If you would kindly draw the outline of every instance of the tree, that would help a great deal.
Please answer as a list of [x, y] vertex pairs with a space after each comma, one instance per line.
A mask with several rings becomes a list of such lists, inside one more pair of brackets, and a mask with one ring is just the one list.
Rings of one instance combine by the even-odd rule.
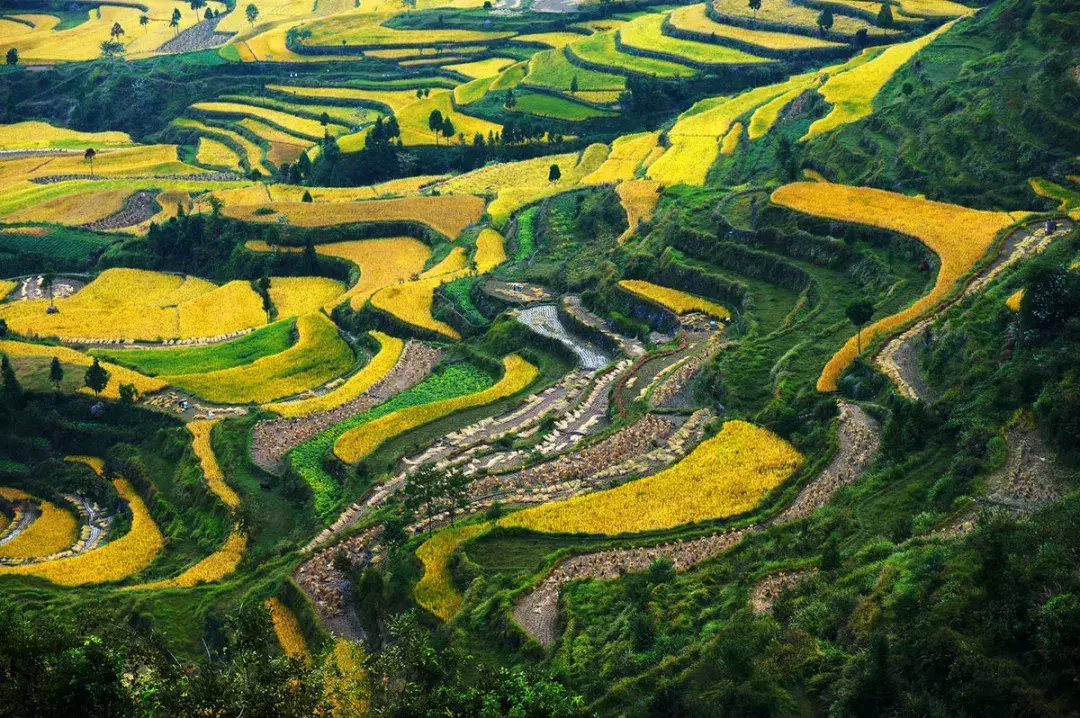
[[868, 32], [866, 28], [861, 28], [855, 32], [855, 45], [858, 49], [862, 49], [866, 47], [868, 43]]
[[7, 336], [9, 330], [5, 319], [0, 318], [0, 338], [3, 338]]
[[193, 12], [197, 22], [198, 21], [199, 13], [198, 11], [207, 6], [206, 0], [190, 0], [189, 5]]
[[423, 89], [421, 88], [417, 88], [415, 94], [418, 100], [422, 99], [424, 95], [423, 93]]
[[110, 374], [100, 365], [99, 360], [95, 358], [92, 365], [86, 371], [84, 379], [85, 386], [93, 391], [97, 395], [106, 388]]
[[471, 481], [469, 477], [459, 470], [453, 470], [446, 474], [444, 482], [444, 493], [452, 526], [454, 525], [456, 512], [464, 509], [469, 505], [468, 487]]
[[212, 20], [215, 16], [213, 9], [207, 7], [204, 14], [204, 20]]
[[448, 116], [443, 118], [441, 132], [448, 141], [455, 133], [455, 128], [450, 118]]
[[140, 26], [144, 27], [144, 36], [148, 32], [147, 28], [151, 18], [144, 14], [140, 15], [139, 22]]
[[10, 48], [6, 54], [6, 64], [13, 67], [18, 64], [19, 58], [19, 54], [17, 48]]
[[320, 124], [325, 128], [329, 124], [330, 120], [328, 113], [324, 111], [320, 116]]
[[55, 385], [56, 392], [60, 391], [62, 382], [64, 377], [64, 371], [58, 357], [54, 356], [50, 366], [50, 381]]
[[178, 35], [178, 29], [180, 22], [181, 18], [181, 14], [178, 8], [174, 8], [169, 24], [169, 27], [174, 29], [174, 35]]
[[422, 509], [428, 521], [428, 534], [432, 532], [431, 520], [436, 513], [444, 491], [444, 474], [429, 464], [425, 464], [406, 477], [403, 489], [404, 497], [404, 505], [407, 511], [412, 512]]
[[123, 54], [125, 50], [124, 46], [121, 42], [106, 40], [99, 45], [100, 51], [102, 57], [111, 60], [117, 56]]
[[572, 78], [569, 88], [570, 92], [574, 93], [578, 92], [579, 86], [577, 73]]
[[516, 104], [516, 98], [514, 93], [512, 89], [508, 89], [506, 94], [506, 98], [504, 104], [507, 109], [513, 109]]
[[876, 23], [878, 27], [888, 31], [894, 24], [894, 20], [890, 5], [887, 3], [883, 3], [878, 14]]
[[558, 182], [561, 178], [561, 171], [558, 164], [552, 164], [549, 169], [548, 181], [552, 183]]
[[312, 196], [308, 190], [305, 190], [301, 201], [304, 203], [312, 203], [313, 201]]
[[134, 404], [138, 397], [138, 389], [132, 384], [126, 384], [119, 385], [119, 390], [118, 390], [120, 402], [129, 406]]
[[437, 109], [433, 109], [429, 116], [428, 123], [429, 129], [434, 133], [437, 145], [438, 143], [438, 139], [443, 126], [443, 117], [441, 112]]
[[110, 37], [116, 40], [121, 36], [125, 35], [125, 31], [119, 23], [115, 21], [110, 31]]
[[246, 7], [245, 14], [247, 19], [253, 28], [254, 21], [259, 17], [259, 9], [253, 2]]
[[0, 354], [0, 376], [2, 376], [2, 404], [9, 406], [19, 403], [22, 396], [22, 390], [9, 359], [7, 354]]
[[831, 9], [825, 8], [819, 15], [817, 19], [817, 24], [822, 34], [826, 34], [834, 25], [834, 17]]
[[91, 177], [94, 177], [93, 163], [96, 156], [96, 151], [92, 147], [86, 149], [84, 153], [84, 159], [90, 163]]
[[42, 283], [48, 294], [50, 301], [50, 306], [54, 306], [54, 296], [53, 287], [56, 277], [56, 273], [53, 264], [50, 262], [46, 262], [42, 277]]
[[761, 8], [762, 4], [762, 0], [749, 0], [749, 7], [754, 13], [754, 19], [756, 22], [756, 15], [757, 11]]
[[264, 271], [257, 284], [257, 290], [262, 300], [263, 309], [266, 315], [267, 323], [270, 323], [271, 308], [273, 307], [269, 293], [271, 283], [270, 276]]
[[857, 340], [858, 352], [861, 356], [861, 328], [872, 318], [874, 311], [874, 304], [868, 300], [862, 299], [849, 304], [845, 310], [845, 315], [849, 320], [857, 329]]

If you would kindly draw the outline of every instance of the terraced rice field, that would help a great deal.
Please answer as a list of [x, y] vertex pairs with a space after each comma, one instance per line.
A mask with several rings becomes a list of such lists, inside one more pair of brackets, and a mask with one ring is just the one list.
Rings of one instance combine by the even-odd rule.
[[6, 125], [0, 124], [0, 150], [35, 149], [84, 149], [87, 145], [97, 148], [126, 147], [135, 144], [127, 133], [115, 131], [99, 132], [84, 132], [56, 127], [44, 122], [27, 121]]
[[348, 371], [353, 364], [354, 356], [349, 346], [339, 335], [336, 326], [322, 313], [312, 313], [297, 319], [298, 342], [284, 352], [258, 359], [251, 364], [213, 372], [162, 377], [165, 382], [182, 388], [209, 401], [221, 403], [264, 403], [295, 395], [323, 384]]
[[196, 158], [197, 162], [205, 166], [239, 172], [241, 171], [240, 158], [230, 147], [219, 141], [206, 137], [201, 137], [198, 142]]
[[803, 140], [809, 139], [868, 116], [873, 113], [873, 100], [888, 80], [919, 51], [953, 26], [950, 22], [931, 33], [912, 41], [887, 48], [873, 59], [846, 72], [833, 75], [818, 91], [834, 107], [828, 115], [812, 124]]
[[[389, 238], [316, 245], [316, 249], [319, 254], [341, 258], [351, 262], [360, 268], [360, 279], [348, 292], [334, 300], [333, 304], [348, 301], [353, 309], [360, 309], [375, 292], [384, 287], [400, 283], [421, 272], [431, 252], [428, 246], [410, 237]], [[273, 251], [270, 247], [261, 242], [249, 242], [247, 246], [254, 251]], [[323, 308], [332, 309], [332, 303]], [[300, 247], [291, 249], [298, 252]]]
[[[48, 358], [56, 357], [64, 364], [87, 367], [93, 363], [92, 359], [85, 354], [65, 347], [6, 340], [0, 340], [0, 352], [12, 357], [22, 356]], [[129, 384], [135, 387], [140, 396], [156, 392], [165, 388], [165, 382], [123, 367], [105, 362], [100, 364], [109, 374], [108, 384], [99, 396], [111, 399], [120, 399], [119, 389], [121, 385]], [[92, 393], [85, 387], [78, 390], [83, 393]]]
[[[483, 211], [483, 199], [458, 194], [458, 196], [428, 196], [355, 202], [322, 202], [318, 203], [290, 202], [265, 202], [258, 204], [227, 204], [223, 212], [227, 216], [248, 221], [271, 223], [286, 223], [301, 227], [321, 227], [347, 224], [409, 221], [426, 225], [452, 239], [456, 237], [469, 225], [478, 221]], [[255, 211], [270, 209], [270, 213]]]
[[331, 304], [345, 292], [345, 287], [341, 282], [321, 277], [272, 277], [268, 293], [277, 313], [278, 318], [296, 317], [318, 311], [321, 307]]
[[[495, 227], [502, 227], [513, 212], [525, 205], [549, 195], [566, 190], [578, 185], [583, 179], [597, 170], [606, 161], [609, 149], [606, 145], [596, 144], [587, 148], [580, 156], [576, 153], [541, 157], [525, 161], [495, 164], [458, 176], [438, 185], [441, 192], [497, 195], [495, 200], [487, 207]], [[548, 181], [549, 171], [552, 164], [560, 166], [561, 179], [554, 183]]]
[[56, 336], [74, 339], [93, 340], [131, 339], [147, 341], [217, 337], [266, 324], [261, 301], [248, 282], [235, 282], [219, 287], [198, 278], [127, 269], [111, 269], [105, 271], [81, 291], [70, 298], [54, 300], [61, 310], [54, 314], [46, 314], [49, 300], [30, 300], [0, 307], [0, 318], [4, 318], [12, 330], [28, 336]]
[[[780, 30], [786, 27], [797, 28], [807, 34], [820, 35], [820, 30], [817, 24], [820, 10], [798, 4], [792, 0], [776, 0], [763, 4], [756, 12], [740, 0], [713, 0], [713, 6], [720, 17], [759, 23], [765, 28]], [[829, 33], [853, 38], [860, 29], [879, 34], [883, 31], [876, 27], [874, 23], [862, 17], [851, 17], [843, 12], [853, 13], [851, 8], [837, 7], [834, 12], [834, 21]], [[853, 0], [851, 4], [859, 6], [857, 10], [876, 16], [880, 6], [876, 3]], [[679, 23], [672, 22], [679, 28], [700, 32], [705, 25], [697, 25], [684, 16], [680, 16]], [[696, 12], [691, 14], [696, 18], [700, 17]]]
[[747, 65], [767, 63], [773, 60], [721, 45], [691, 41], [665, 35], [662, 29], [669, 15], [649, 14], [636, 19], [621, 26], [617, 33], [622, 46], [626, 47], [670, 56], [677, 61], [685, 61], [699, 65]]
[[322, 139], [326, 132], [336, 136], [347, 132], [348, 128], [340, 125], [330, 124], [324, 126], [318, 121], [267, 108], [231, 102], [201, 102], [190, 106], [193, 110], [214, 115], [236, 116], [257, 118], [290, 133], [315, 141]]
[[555, 49], [534, 54], [529, 60], [527, 73], [522, 80], [523, 84], [546, 88], [565, 92], [569, 92], [575, 80], [579, 91], [622, 91], [626, 85], [626, 79], [624, 75], [597, 71], [580, 67], [571, 63], [564, 53], [564, 49]]
[[473, 79], [497, 76], [500, 72], [511, 65], [515, 64], [515, 60], [508, 58], [494, 57], [486, 59], [465, 63], [445, 65], [444, 69], [459, 73]]
[[[887, 336], [921, 315], [947, 296], [960, 278], [969, 273], [984, 256], [1000, 232], [1017, 221], [1008, 213], [983, 211], [911, 197], [875, 189], [814, 182], [790, 184], [775, 191], [772, 196], [773, 202], [807, 214], [873, 226], [915, 237], [936, 253], [941, 263], [936, 283], [930, 292], [902, 311], [879, 320], [862, 331], [864, 348], [880, 336]], [[853, 336], [829, 361], [816, 384], [819, 391], [833, 391], [842, 372], [857, 356], [857, 338]]]
[[460, 410], [486, 404], [516, 393], [529, 385], [538, 375], [538, 369], [518, 355], [509, 355], [504, 360], [504, 375], [497, 383], [482, 391], [453, 398], [403, 409], [387, 415], [344, 433], [334, 442], [333, 451], [343, 461], [351, 464], [362, 460], [386, 440]]
[[288, 402], [271, 403], [263, 407], [285, 418], [299, 417], [314, 413], [333, 409], [359, 397], [389, 373], [401, 357], [404, 346], [404, 341], [374, 330], [371, 335], [379, 344], [379, 350], [366, 365], [333, 390], [311, 398]]
[[618, 113], [593, 107], [566, 99], [544, 94], [527, 94], [515, 99], [513, 111], [521, 113], [561, 120], [575, 122], [596, 118], [615, 117]]
[[201, 135], [220, 141], [232, 147], [238, 147], [242, 152], [241, 161], [246, 163], [247, 168], [257, 170], [265, 176], [272, 175], [272, 171], [263, 162], [263, 149], [244, 136], [231, 130], [208, 125], [202, 122], [187, 118], [178, 118], [172, 122], [175, 126], [192, 130]]
[[520, 511], [500, 520], [500, 526], [517, 526], [536, 531], [568, 533], [597, 533], [610, 535], [661, 529], [740, 514], [753, 509], [768, 492], [788, 479], [802, 464], [803, 456], [788, 443], [765, 429], [737, 420], [725, 423], [719, 434], [701, 444], [683, 460], [666, 470], [647, 478], [629, 482], [620, 487]]
[[130, 530], [127, 534], [98, 548], [79, 555], [40, 563], [8, 567], [0, 566], [0, 576], [7, 575], [39, 576], [61, 586], [77, 586], [118, 581], [135, 574], [147, 567], [163, 547], [163, 537], [137, 491], [125, 479], [115, 479], [113, 483], [119, 495], [128, 502], [133, 517]]
[[716, 37], [715, 42], [729, 42], [750, 48], [758, 48], [762, 51], [785, 52], [794, 52], [812, 50], [844, 50], [846, 44], [800, 34], [750, 29], [718, 23], [707, 16], [704, 4], [681, 7], [671, 12], [669, 21], [674, 28], [709, 37]]
[[658, 285], [643, 280], [621, 280], [618, 286], [630, 293], [656, 303], [680, 315], [692, 312], [702, 312], [712, 317], [723, 319], [728, 319], [732, 316], [727, 309], [716, 302], [675, 289]]
[[566, 52], [590, 65], [596, 65], [614, 72], [629, 72], [666, 78], [691, 77], [698, 73], [695, 68], [670, 61], [630, 54], [622, 51], [618, 48], [616, 31], [591, 35], [565, 47]]

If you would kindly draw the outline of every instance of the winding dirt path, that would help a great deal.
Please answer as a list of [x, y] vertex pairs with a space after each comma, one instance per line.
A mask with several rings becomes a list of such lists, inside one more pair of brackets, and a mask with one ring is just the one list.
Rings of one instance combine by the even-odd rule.
[[827, 467], [801, 491], [791, 505], [773, 520], [745, 528], [695, 539], [656, 546], [609, 550], [576, 556], [557, 565], [534, 590], [525, 596], [514, 608], [513, 617], [523, 630], [543, 645], [551, 645], [557, 634], [558, 602], [561, 588], [569, 582], [588, 578], [604, 580], [616, 578], [626, 573], [644, 571], [655, 560], [664, 557], [672, 559], [677, 570], [684, 570], [734, 547], [746, 536], [763, 530], [772, 525], [782, 525], [807, 516], [827, 502], [838, 489], [854, 482], [872, 462], [880, 446], [880, 426], [860, 406], [840, 401], [837, 453]]
[[934, 393], [923, 379], [918, 360], [919, 343], [940, 314], [958, 302], [982, 290], [1003, 271], [1023, 260], [1040, 254], [1055, 240], [1069, 234], [1076, 224], [1070, 219], [1057, 219], [1057, 231], [1047, 234], [1043, 220], [1027, 223], [1015, 229], [1004, 241], [996, 258], [968, 282], [963, 291], [954, 299], [941, 305], [930, 314], [887, 343], [874, 359], [875, 364], [892, 380], [901, 394], [910, 400], [919, 400], [929, 403], [935, 399]]

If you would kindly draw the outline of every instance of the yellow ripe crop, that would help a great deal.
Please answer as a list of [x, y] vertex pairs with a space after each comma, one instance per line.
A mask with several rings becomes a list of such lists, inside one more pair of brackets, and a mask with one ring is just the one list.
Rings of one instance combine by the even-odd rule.
[[440, 30], [401, 30], [380, 25], [378, 17], [370, 15], [345, 14], [306, 25], [305, 30], [310, 32], [308, 43], [314, 47], [321, 45], [340, 45], [343, 40], [353, 45], [425, 46], [472, 43], [480, 45], [490, 41], [512, 37], [512, 32], [486, 32], [454, 29]]
[[73, 297], [54, 301], [60, 312], [46, 315], [48, 300], [31, 300], [0, 306], [0, 314], [14, 331], [27, 335], [100, 340], [127, 339], [151, 341], [162, 339], [215, 337], [265, 324], [260, 299], [247, 282], [232, 282], [220, 288], [204, 280], [141, 270], [115, 268], [107, 270]]
[[1006, 306], [1012, 311], [1016, 312], [1020, 310], [1020, 306], [1024, 295], [1024, 290], [1020, 289], [1009, 296], [1006, 301]]
[[754, 112], [749, 123], [748, 136], [751, 141], [766, 135], [778, 118], [781, 111], [808, 88], [799, 86], [758, 107]]
[[[428, 119], [433, 110], [437, 110], [446, 118], [450, 119], [457, 133], [463, 133], [470, 142], [477, 132], [486, 138], [491, 133], [502, 133], [502, 125], [456, 111], [452, 101], [452, 93], [448, 91], [438, 92], [432, 91], [431, 95], [404, 107], [396, 116], [400, 126], [402, 142], [406, 145], [419, 145], [436, 144], [436, 138], [428, 126]], [[452, 142], [459, 141], [455, 137]]]
[[453, 528], [442, 531], [422, 544], [415, 553], [424, 565], [424, 574], [414, 588], [414, 598], [419, 605], [444, 621], [449, 621], [458, 611], [461, 605], [462, 597], [455, 588], [449, 570], [449, 560], [454, 551], [466, 542], [489, 531], [493, 527], [489, 522]]
[[722, 45], [694, 41], [670, 36], [663, 33], [663, 24], [671, 15], [653, 13], [640, 16], [618, 28], [618, 36], [624, 46], [649, 51], [653, 51], [691, 60], [697, 63], [706, 63], [714, 65], [737, 64], [761, 64], [775, 61]]
[[5, 220], [14, 223], [26, 222], [60, 224], [68, 226], [76, 226], [95, 222], [119, 211], [123, 208], [124, 202], [130, 193], [125, 190], [98, 190], [78, 193], [54, 198], [10, 214]]
[[324, 126], [317, 120], [297, 116], [277, 110], [257, 106], [231, 102], [202, 102], [192, 105], [192, 109], [202, 112], [214, 114], [235, 115], [258, 118], [289, 132], [314, 140], [322, 140], [325, 131], [336, 136], [344, 133], [349, 129], [341, 125], [331, 124]]
[[279, 319], [306, 314], [317, 311], [323, 306], [331, 304], [346, 291], [341, 282], [321, 277], [273, 277], [269, 290], [270, 299], [277, 310]]
[[477, 237], [475, 258], [476, 271], [481, 274], [489, 272], [506, 260], [506, 256], [503, 236], [495, 230], [490, 228], [484, 228]]
[[73, 462], [82, 463], [88, 466], [100, 476], [104, 476], [105, 463], [103, 458], [85, 455], [68, 455], [64, 460], [68, 462]]
[[504, 375], [496, 384], [482, 391], [454, 398], [406, 408], [390, 414], [345, 432], [335, 442], [333, 450], [337, 456], [347, 463], [356, 463], [368, 455], [386, 440], [460, 410], [477, 406], [482, 406], [522, 390], [538, 376], [538, 368], [516, 354], [507, 356], [504, 360]]
[[723, 306], [710, 300], [674, 289], [639, 280], [621, 280], [619, 286], [630, 293], [654, 302], [680, 315], [692, 312], [701, 312], [717, 318], [724, 319], [730, 318], [730, 312]]
[[[418, 280], [384, 288], [372, 296], [371, 301], [374, 306], [416, 326], [431, 330], [455, 339], [460, 339], [459, 333], [449, 325], [434, 318], [431, 313], [434, 292], [438, 286], [467, 275], [469, 271], [464, 249], [457, 246], [436, 266], [420, 275]], [[482, 274], [490, 271], [506, 259], [503, 236], [493, 229], [485, 228], [477, 238], [474, 260], [477, 273]]]
[[221, 549], [205, 558], [174, 578], [131, 587], [126, 590], [153, 590], [167, 588], [190, 588], [219, 581], [235, 571], [241, 560], [247, 545], [247, 536], [236, 526]]
[[618, 137], [613, 141], [610, 152], [602, 165], [582, 179], [582, 184], [599, 184], [634, 179], [638, 169], [652, 150], [657, 146], [659, 132], [646, 132]]
[[363, 646], [345, 639], [337, 639], [323, 666], [324, 696], [330, 705], [332, 718], [363, 718], [369, 714], [371, 690], [370, 680], [365, 664]]
[[554, 48], [561, 48], [568, 44], [582, 39], [583, 35], [579, 33], [569, 32], [549, 32], [545, 33], [539, 33], [519, 35], [514, 38], [514, 42], [533, 43], [542, 44]]
[[224, 403], [263, 403], [294, 395], [322, 384], [347, 371], [352, 366], [354, 358], [350, 347], [339, 335], [335, 324], [323, 314], [315, 313], [300, 317], [297, 321], [299, 340], [290, 348], [280, 353], [260, 358], [250, 364], [203, 374], [189, 374], [161, 378], [167, 382], [183, 388], [209, 401]]
[[576, 497], [511, 514], [498, 522], [503, 526], [518, 526], [536, 531], [577, 533], [616, 534], [665, 529], [696, 522], [733, 516], [751, 510], [770, 491], [791, 476], [802, 464], [803, 456], [788, 443], [767, 430], [739, 420], [725, 422], [719, 434], [701, 444], [684, 459], [667, 470], [613, 489]]
[[[271, 91], [285, 93], [298, 97], [319, 99], [357, 100], [375, 102], [386, 106], [392, 113], [396, 114], [406, 107], [419, 101], [414, 90], [372, 90], [338, 87], [316, 87], [286, 86], [270, 84], [265, 87]], [[439, 89], [432, 89], [432, 95], [447, 91]]]
[[743, 124], [740, 122], [735, 122], [724, 137], [721, 143], [721, 155], [730, 155], [734, 153], [738, 146], [739, 140], [743, 130]]
[[218, 167], [237, 172], [241, 172], [240, 159], [232, 149], [223, 143], [207, 137], [200, 137], [198, 144], [196, 159], [199, 164], [217, 168]]
[[[1042, 178], [1030, 178], [1029, 184], [1034, 192], [1040, 196], [1059, 201], [1058, 211], [1067, 213], [1075, 219], [1080, 220], [1080, 191], [1067, 188]], [[1080, 184], [1080, 178], [1073, 176], [1068, 176], [1068, 180]]]
[[775, 51], [792, 51], [816, 49], [844, 48], [844, 44], [808, 36], [779, 32], [756, 30], [718, 23], [707, 16], [704, 4], [680, 7], [669, 14], [671, 24], [676, 28], [732, 40]]
[[[78, 522], [70, 512], [59, 508], [47, 501], [39, 501], [40, 516], [31, 523], [21, 534], [0, 547], [0, 557], [11, 559], [29, 559], [45, 557], [60, 552], [74, 543], [78, 535]], [[11, 500], [24, 498], [13, 494], [8, 494], [6, 490], [0, 488], [0, 495]]]
[[181, 338], [215, 337], [261, 326], [266, 323], [266, 316], [262, 308], [262, 300], [247, 281], [236, 280], [180, 304], [178, 309]]
[[195, 455], [199, 458], [204, 477], [211, 491], [234, 512], [240, 507], [240, 497], [226, 482], [211, 446], [211, 433], [218, 420], [196, 420], [186, 424], [193, 437], [192, 447]]
[[619, 243], [624, 242], [632, 236], [642, 221], [651, 218], [659, 200], [659, 183], [651, 180], [630, 180], [617, 185], [615, 189], [628, 220], [627, 230], [619, 238]]
[[299, 623], [292, 611], [275, 597], [268, 600], [265, 604], [270, 611], [274, 630], [285, 654], [290, 658], [309, 662], [311, 657]]
[[245, 155], [244, 159], [250, 169], [256, 169], [265, 176], [269, 176], [274, 173], [262, 162], [263, 152], [262, 148], [244, 136], [231, 130], [210, 126], [198, 121], [187, 118], [176, 118], [172, 124], [178, 127], [194, 130], [204, 136], [222, 138], [230, 140], [235, 144], [243, 148]]
[[845, 72], [833, 75], [818, 91], [834, 107], [830, 113], [812, 124], [803, 139], [809, 139], [872, 114], [874, 98], [889, 79], [918, 52], [952, 27], [955, 21], [939, 28], [933, 32], [914, 40], [889, 47], [873, 59]]
[[[251, 222], [278, 223], [283, 216], [289, 224], [302, 227], [315, 227], [368, 222], [411, 221], [425, 224], [453, 239], [470, 224], [479, 220], [484, 208], [484, 201], [477, 197], [459, 196], [430, 196], [338, 203], [273, 202], [254, 205], [226, 205], [224, 215]], [[273, 210], [272, 214], [254, 215], [255, 211], [264, 208]]]
[[9, 294], [19, 286], [19, 282], [8, 280], [0, 280], [0, 302]]
[[[14, 356], [56, 357], [63, 363], [81, 366], [90, 366], [93, 360], [87, 355], [70, 348], [6, 340], [0, 340], [0, 352]], [[159, 391], [167, 386], [165, 382], [156, 378], [148, 377], [135, 371], [106, 362], [99, 362], [109, 374], [108, 384], [101, 394], [104, 398], [119, 399], [119, 387], [124, 384], [132, 384], [141, 396]], [[81, 388], [79, 392], [92, 393], [88, 388]]]
[[[876, 189], [815, 182], [801, 182], [779, 188], [772, 195], [773, 202], [807, 214], [877, 227], [917, 238], [938, 255], [941, 265], [935, 285], [929, 293], [902, 311], [880, 320], [864, 330], [863, 345], [892, 332], [927, 311], [947, 295], [958, 279], [969, 272], [985, 254], [999, 233], [1015, 221], [1008, 213], [983, 211], [911, 197]], [[852, 337], [828, 363], [817, 383], [818, 391], [833, 391], [842, 372], [857, 355], [857, 337]]]
[[[360, 268], [360, 278], [350, 290], [324, 308], [328, 311], [332, 309], [334, 304], [349, 300], [352, 309], [360, 309], [369, 298], [381, 288], [402, 282], [420, 273], [431, 252], [428, 246], [411, 237], [396, 237], [392, 238], [352, 241], [315, 245], [319, 254], [341, 258], [351, 262]], [[262, 241], [249, 241], [246, 246], [253, 251], [274, 251]], [[302, 251], [297, 247], [290, 250]]]
[[131, 527], [128, 533], [124, 536], [83, 554], [42, 563], [10, 567], [0, 567], [0, 575], [25, 575], [42, 577], [56, 584], [64, 586], [76, 586], [117, 581], [139, 572], [148, 566], [163, 546], [163, 538], [138, 493], [125, 479], [116, 479], [113, 483], [120, 496], [128, 502], [133, 516]]
[[790, 89], [785, 82], [777, 85], [759, 87], [732, 98], [711, 98], [700, 102], [681, 115], [669, 133], [671, 147], [647, 169], [647, 177], [669, 185], [682, 183], [696, 185], [703, 185], [709, 169], [719, 155], [721, 139], [740, 116]]
[[[525, 205], [550, 195], [565, 191], [578, 185], [586, 177], [598, 170], [607, 158], [609, 151], [608, 145], [592, 144], [580, 155], [573, 153], [540, 157], [528, 160], [490, 165], [451, 179], [441, 185], [439, 190], [451, 192], [467, 192], [471, 194], [498, 194], [497, 198], [489, 205], [488, 210], [496, 227], [502, 227], [514, 211]], [[552, 164], [559, 166], [561, 177], [558, 182], [548, 182], [549, 171]]]
[[443, 334], [453, 339], [460, 339], [460, 334], [449, 325], [433, 318], [431, 311], [433, 298], [435, 289], [444, 282], [451, 281], [464, 273], [467, 262], [464, 249], [456, 246], [445, 259], [436, 266], [420, 275], [419, 279], [401, 284], [385, 287], [374, 294], [371, 298], [372, 305], [410, 324]]
[[6, 125], [0, 125], [0, 150], [56, 148], [82, 149], [91, 146], [96, 148], [129, 146], [134, 144], [130, 136], [122, 132], [110, 132], [90, 133], [54, 127], [46, 123], [29, 121]]
[[[791, 0], [775, 0], [764, 4], [754, 12], [744, 0], [713, 0], [715, 8], [722, 16], [746, 20], [754, 18], [767, 22], [796, 26], [819, 32], [817, 21], [819, 10], [797, 4]], [[883, 32], [867, 20], [855, 18], [836, 12], [830, 32], [852, 36], [861, 29], [876, 34]], [[858, 0], [850, 3], [852, 6], [878, 14], [879, 4]], [[686, 28], [695, 29], [699, 32], [712, 32], [706, 29]], [[695, 17], [706, 17], [703, 12], [700, 16], [695, 13]]]
[[402, 340], [374, 330], [371, 334], [380, 343], [380, 350], [366, 365], [334, 390], [313, 398], [298, 401], [267, 404], [263, 408], [285, 417], [298, 417], [335, 408], [360, 396], [386, 375], [397, 364], [405, 345]]
[[461, 64], [445, 66], [445, 69], [453, 71], [474, 79], [491, 77], [496, 75], [507, 67], [515, 63], [513, 59], [498, 57], [488, 58], [488, 59], [475, 61]]

